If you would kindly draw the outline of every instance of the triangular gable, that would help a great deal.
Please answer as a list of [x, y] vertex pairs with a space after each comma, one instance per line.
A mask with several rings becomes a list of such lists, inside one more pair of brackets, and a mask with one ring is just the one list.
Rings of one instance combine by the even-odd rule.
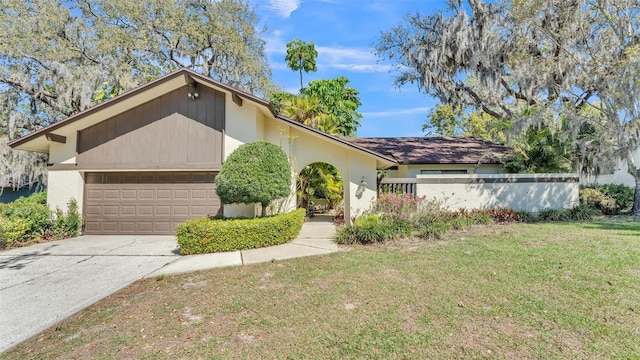
[[373, 157], [383, 168], [397, 164], [395, 160], [371, 150], [349, 142], [345, 140], [325, 133], [275, 113], [269, 102], [253, 95], [233, 88], [220, 82], [185, 68], [183, 68], [124, 93], [120, 95], [25, 136], [7, 143], [11, 148], [37, 152], [48, 153], [51, 142], [63, 142], [67, 136], [78, 131], [82, 130], [122, 113], [193, 82], [213, 88], [231, 95], [231, 99], [238, 105], [242, 105], [242, 99], [246, 99], [254, 104], [265, 114], [292, 127], [308, 133], [345, 148], [349, 148]]

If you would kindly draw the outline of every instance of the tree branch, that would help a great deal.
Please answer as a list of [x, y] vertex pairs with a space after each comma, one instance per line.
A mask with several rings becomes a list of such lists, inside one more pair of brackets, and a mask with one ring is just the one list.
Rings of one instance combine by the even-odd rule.
[[535, 105], [538, 103], [534, 100], [529, 98], [520, 92], [517, 92], [510, 87], [504, 78], [500, 77], [500, 81], [506, 91], [512, 96], [516, 99], [526, 101], [528, 105]]
[[69, 116], [73, 113], [58, 104], [53, 100], [58, 99], [58, 95], [44, 91], [40, 91], [33, 88], [28, 88], [21, 83], [0, 75], [0, 82], [11, 86], [17, 88], [21, 92], [25, 93], [31, 96], [32, 98], [40, 101], [57, 111], [66, 116]]
[[469, 87], [461, 83], [457, 83], [457, 88], [464, 91], [475, 100], [477, 106], [481, 108], [484, 112], [498, 119], [505, 119], [510, 112], [507, 111], [507, 114], [500, 114], [494, 110], [490, 108], [483, 102], [478, 94]]

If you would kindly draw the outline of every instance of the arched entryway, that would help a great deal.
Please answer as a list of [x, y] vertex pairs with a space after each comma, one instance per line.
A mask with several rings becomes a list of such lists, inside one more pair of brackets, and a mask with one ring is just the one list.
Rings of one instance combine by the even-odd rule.
[[320, 216], [329, 217], [340, 219], [344, 219], [344, 196], [345, 192], [343, 175], [337, 167], [327, 162], [313, 162], [302, 167], [296, 174], [296, 204], [298, 208], [305, 208], [310, 216]]

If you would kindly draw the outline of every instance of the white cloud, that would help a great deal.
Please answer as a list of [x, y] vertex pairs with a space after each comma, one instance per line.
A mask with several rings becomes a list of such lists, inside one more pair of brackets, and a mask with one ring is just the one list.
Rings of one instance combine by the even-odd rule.
[[316, 48], [319, 54], [318, 62], [328, 67], [356, 72], [386, 72], [393, 68], [389, 65], [381, 65], [377, 63], [377, 58], [368, 50], [360, 48], [354, 48], [332, 47], [317, 46]]
[[429, 111], [430, 107], [416, 107], [418, 108], [413, 108], [397, 110], [384, 111], [380, 112], [362, 112], [363, 118], [365, 118], [388, 117], [402, 115], [425, 114]]
[[294, 10], [295, 11], [299, 6], [302, 0], [269, 0], [269, 8], [284, 18], [288, 18]]
[[332, 47], [316, 46], [316, 50], [318, 51], [320, 57], [327, 58], [331, 62], [340, 62], [346, 60], [354, 60], [361, 61], [366, 60], [368, 61], [375, 60], [374, 56], [370, 51], [356, 48], [336, 48]]
[[335, 68], [353, 71], [356, 72], [387, 72], [393, 68], [389, 65], [365, 64], [330, 64], [330, 66]]
[[[269, 54], [286, 54], [286, 43], [283, 39], [283, 31], [279, 30], [275, 30], [268, 34], [264, 35], [263, 38], [266, 41], [265, 52]], [[282, 58], [284, 59], [284, 55]]]
[[[383, 64], [378, 64], [377, 59], [368, 49], [358, 48], [332, 47], [320, 46], [316, 45], [316, 49], [318, 53], [317, 63], [319, 68], [330, 68], [344, 70], [354, 72], [387, 72], [393, 69], [393, 65]], [[277, 70], [286, 69], [286, 64], [280, 62], [286, 52], [286, 43], [283, 38], [284, 32], [280, 30], [276, 30], [263, 37], [266, 42], [265, 50], [268, 54], [277, 55], [278, 60], [273, 62], [272, 67]]]

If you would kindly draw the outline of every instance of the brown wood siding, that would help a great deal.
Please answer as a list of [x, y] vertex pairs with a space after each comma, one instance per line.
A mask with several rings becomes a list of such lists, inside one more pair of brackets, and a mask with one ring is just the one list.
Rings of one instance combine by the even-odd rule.
[[85, 180], [85, 202], [84, 206], [85, 226], [84, 234], [175, 234], [176, 226], [188, 219], [220, 214], [222, 207], [215, 190], [214, 180], [216, 173], [212, 172], [120, 172], [116, 173], [87, 173]]
[[128, 111], [79, 132], [77, 147], [78, 151], [77, 160], [78, 168], [85, 170], [98, 169], [219, 169], [222, 163], [223, 145], [223, 133], [225, 122], [225, 93], [203, 86], [198, 87], [200, 98], [194, 101], [187, 97], [187, 87], [178, 89]]

